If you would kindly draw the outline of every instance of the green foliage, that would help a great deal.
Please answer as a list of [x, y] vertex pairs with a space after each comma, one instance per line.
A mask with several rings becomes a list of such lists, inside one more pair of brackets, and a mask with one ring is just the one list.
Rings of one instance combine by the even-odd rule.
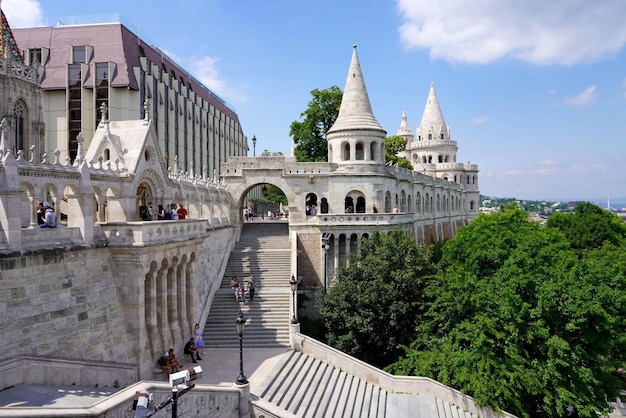
[[265, 149], [261, 154], [262, 157], [273, 156], [283, 156], [285, 155], [281, 152], [280, 151], [276, 152], [270, 152], [269, 150]]
[[399, 167], [408, 169], [413, 170], [412, 164], [404, 157], [400, 157], [396, 154], [405, 150], [406, 148], [406, 141], [403, 137], [396, 135], [385, 138], [385, 162], [387, 163], [391, 162], [394, 165]]
[[293, 138], [295, 145], [295, 155], [298, 162], [303, 162], [328, 161], [328, 151], [326, 139], [326, 133], [333, 125], [338, 115], [343, 94], [342, 90], [337, 86], [333, 86], [329, 88], [321, 90], [315, 89], [310, 92], [313, 97], [309, 102], [307, 109], [300, 114], [300, 118], [304, 117], [303, 121], [293, 121], [290, 126], [290, 130], [289, 135]]
[[349, 267], [341, 271], [326, 294], [320, 296], [321, 304], [320, 313], [327, 330], [327, 340], [330, 345], [342, 351], [374, 365], [381, 366], [387, 364], [399, 355], [399, 344], [408, 344], [411, 340], [424, 308], [422, 293], [436, 269], [431, 259], [431, 251], [428, 247], [416, 244], [415, 240], [403, 231], [395, 229], [387, 235], [374, 231], [369, 239], [362, 241], [360, 256], [352, 260]]
[[570, 405], [579, 417], [593, 417], [608, 410], [606, 400], [617, 396], [618, 382], [616, 371], [624, 365], [624, 337], [622, 332], [626, 323], [626, 250], [607, 242], [599, 248], [587, 251], [580, 257], [572, 250], [570, 242], [555, 228], [545, 228], [528, 220], [528, 214], [515, 206], [507, 206], [498, 214], [481, 215], [446, 244], [443, 250], [444, 271], [425, 291], [425, 298], [432, 301], [417, 327], [416, 337], [407, 349], [404, 357], [386, 368], [391, 373], [428, 376], [474, 397], [478, 403], [526, 417], [563, 417]]
[[263, 198], [256, 198], [252, 197], [247, 200], [254, 201], [265, 201], [272, 202], [278, 204], [282, 203], [284, 205], [288, 205], [288, 201], [284, 193], [279, 187], [269, 184], [262, 184], [262, 192], [264, 196]]
[[615, 245], [620, 245], [625, 242], [626, 234], [626, 225], [623, 219], [599, 207], [588, 202], [584, 202], [577, 205], [573, 214], [567, 214], [557, 213], [547, 219], [547, 227], [555, 228], [563, 232], [569, 241], [573, 249], [578, 250], [583, 250], [600, 248], [607, 241]]

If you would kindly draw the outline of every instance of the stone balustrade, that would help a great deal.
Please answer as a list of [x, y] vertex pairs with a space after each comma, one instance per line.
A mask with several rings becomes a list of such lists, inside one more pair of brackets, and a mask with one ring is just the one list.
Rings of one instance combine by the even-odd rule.
[[415, 222], [415, 215], [412, 213], [400, 213], [396, 214], [392, 213], [352, 213], [348, 214], [343, 213], [339, 214], [321, 214], [310, 218], [319, 226], [346, 225], [362, 225], [373, 226], [410, 224]]
[[186, 220], [167, 220], [143, 222], [141, 221], [134, 222], [106, 223], [100, 225], [104, 234], [107, 238], [109, 243], [109, 247], [130, 246], [142, 247], [171, 242], [190, 240], [202, 238], [206, 238], [210, 230], [222, 227], [222, 225], [211, 224], [204, 220]]

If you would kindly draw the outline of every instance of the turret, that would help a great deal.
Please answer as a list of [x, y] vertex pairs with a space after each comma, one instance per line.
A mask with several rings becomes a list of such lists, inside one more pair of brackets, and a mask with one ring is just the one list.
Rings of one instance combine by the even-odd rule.
[[355, 44], [338, 117], [334, 124], [327, 132], [328, 150], [328, 158], [329, 162], [340, 164], [384, 164], [384, 141], [386, 132], [374, 117], [359, 62]]

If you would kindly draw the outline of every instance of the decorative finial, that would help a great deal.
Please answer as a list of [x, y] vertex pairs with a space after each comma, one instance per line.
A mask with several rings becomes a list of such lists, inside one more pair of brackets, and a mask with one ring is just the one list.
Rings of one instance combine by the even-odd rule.
[[353, 48], [356, 49], [357, 48], [357, 44], [355, 44], [357, 43], [353, 44]]

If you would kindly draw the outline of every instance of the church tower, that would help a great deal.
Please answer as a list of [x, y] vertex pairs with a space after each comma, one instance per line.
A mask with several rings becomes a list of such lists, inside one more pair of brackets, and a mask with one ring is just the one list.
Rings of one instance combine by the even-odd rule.
[[25, 64], [21, 51], [18, 47], [7, 19], [1, 8], [1, 0], [0, 2], [1, 34], [2, 38], [0, 44], [0, 92], [0, 119], [3, 125], [4, 149], [15, 155], [20, 151], [24, 152], [23, 158], [30, 160], [38, 160], [41, 152], [45, 128], [43, 121], [43, 112], [41, 104], [42, 93], [39, 84], [39, 77], [38, 72], [39, 64], [36, 59], [30, 66]]
[[374, 117], [362, 73], [355, 45], [354, 44], [352, 57], [338, 116], [334, 124], [327, 132], [328, 152], [328, 159], [330, 163], [336, 163], [340, 166], [353, 165], [384, 164], [385, 158], [384, 143], [386, 132]]

